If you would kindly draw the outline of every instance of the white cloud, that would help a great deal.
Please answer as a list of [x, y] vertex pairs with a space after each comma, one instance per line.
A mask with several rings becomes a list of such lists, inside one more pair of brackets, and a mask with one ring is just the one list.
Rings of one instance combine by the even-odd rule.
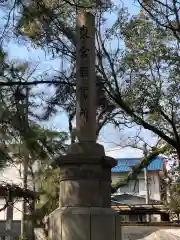
[[142, 150], [136, 149], [130, 147], [122, 148], [116, 147], [118, 148], [108, 149], [106, 151], [106, 155], [111, 157], [118, 158], [139, 158], [143, 157], [143, 153]]

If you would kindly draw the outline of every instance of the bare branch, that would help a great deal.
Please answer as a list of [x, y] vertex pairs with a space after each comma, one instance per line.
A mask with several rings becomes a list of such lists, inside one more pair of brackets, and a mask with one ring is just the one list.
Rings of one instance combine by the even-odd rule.
[[0, 81], [0, 86], [24, 86], [31, 85], [46, 84], [59, 84], [57, 83], [68, 85], [75, 86], [75, 84], [59, 80], [47, 80], [45, 81], [35, 81], [23, 82], [19, 81], [18, 83], [18, 81], [14, 82], [13, 81], [9, 82], [4, 82]]

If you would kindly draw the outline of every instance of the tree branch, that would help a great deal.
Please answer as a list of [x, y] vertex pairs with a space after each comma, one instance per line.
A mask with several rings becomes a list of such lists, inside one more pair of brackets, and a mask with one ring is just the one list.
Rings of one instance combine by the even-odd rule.
[[38, 194], [28, 189], [26, 190], [14, 184], [10, 185], [12, 184], [10, 184], [5, 183], [0, 185], [0, 196], [3, 197], [8, 196], [8, 194], [10, 191], [13, 197], [17, 197], [21, 198], [24, 197], [33, 199], [38, 197]]
[[20, 81], [16, 82], [18, 81], [14, 82], [16, 81], [8, 82], [4, 82], [0, 81], [0, 86], [12, 86], [19, 85], [24, 86], [31, 85], [46, 84], [55, 84], [59, 83], [73, 86], [77, 85], [74, 83], [75, 84], [67, 82], [58, 80], [48, 80], [46, 81], [38, 81], [22, 82]]
[[159, 149], [156, 148], [152, 150], [152, 152], [146, 157], [142, 159], [140, 163], [133, 167], [132, 172], [129, 173], [127, 177], [123, 182], [119, 180], [114, 184], [112, 185], [111, 192], [114, 193], [121, 187], [125, 185], [131, 180], [135, 180], [137, 177], [140, 172], [141, 174], [142, 169], [148, 166], [153, 160], [153, 158], [154, 158], [160, 154], [164, 153], [167, 149], [168, 148], [167, 145]]
[[111, 91], [110, 93], [106, 87], [105, 89], [109, 95], [114, 101], [116, 103], [130, 116], [132, 117], [135, 122], [139, 125], [141, 125], [146, 129], [151, 130], [149, 131], [153, 132], [159, 136], [176, 149], [177, 147], [177, 145], [175, 141], [166, 135], [164, 133], [154, 126], [150, 124], [137, 115], [123, 100], [121, 97], [122, 96], [112, 95]]
[[175, 137], [177, 142], [179, 143], [180, 141], [179, 135], [177, 131], [176, 127], [174, 123], [165, 113], [161, 108], [160, 110], [159, 110], [161, 114], [167, 121], [168, 122], [169, 122], [172, 127], [172, 128], [174, 132]]

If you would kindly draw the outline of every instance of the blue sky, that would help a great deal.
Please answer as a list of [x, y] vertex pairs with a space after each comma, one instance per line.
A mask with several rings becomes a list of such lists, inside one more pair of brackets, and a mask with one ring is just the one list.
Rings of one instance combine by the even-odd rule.
[[[9, 58], [14, 59], [20, 58], [23, 60], [27, 60], [39, 64], [39, 73], [52, 67], [57, 70], [60, 68], [60, 60], [57, 59], [53, 60], [48, 59], [43, 51], [39, 49], [35, 50], [29, 46], [21, 46], [17, 44], [11, 42], [11, 43], [7, 45], [6, 49], [8, 50]], [[122, 156], [123, 153], [122, 150], [118, 150], [117, 146], [122, 140], [124, 136], [133, 136], [135, 131], [131, 129], [129, 130], [119, 132], [112, 126], [108, 124], [102, 131], [99, 139], [100, 143], [104, 145], [110, 155], [114, 156], [123, 157], [127, 157], [128, 152], [132, 157], [132, 153], [130, 150], [126, 149], [123, 150], [125, 155]], [[67, 118], [65, 113], [60, 113], [54, 117], [46, 124], [50, 127], [65, 131], [68, 129], [68, 125]], [[138, 6], [134, 2], [134, 0], [124, 0], [124, 6], [127, 7], [130, 14], [134, 15], [138, 14], [140, 10]], [[154, 142], [154, 139], [151, 134], [144, 130], [143, 136], [148, 139], [150, 143]], [[136, 154], [134, 150], [133, 153], [137, 156], [141, 155], [138, 150]], [[113, 16], [109, 16], [109, 22], [113, 21]], [[122, 4], [122, 1], [115, 0], [118, 4]], [[113, 147], [117, 147], [112, 151], [108, 150]]]

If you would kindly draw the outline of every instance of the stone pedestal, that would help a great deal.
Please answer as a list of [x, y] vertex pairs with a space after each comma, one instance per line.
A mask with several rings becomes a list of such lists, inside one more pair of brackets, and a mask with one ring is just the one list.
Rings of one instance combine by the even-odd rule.
[[49, 240], [121, 240], [121, 226], [120, 219], [119, 215], [112, 210], [107, 208], [96, 208], [92, 207], [88, 208], [80, 207], [68, 207], [66, 208], [60, 208], [54, 211], [50, 216], [49, 222], [50, 224]]
[[91, 207], [111, 207], [111, 168], [116, 165], [116, 160], [110, 157], [106, 157], [103, 146], [96, 143], [77, 143], [72, 145], [67, 155], [59, 159], [59, 164], [61, 172], [60, 175], [60, 197], [59, 206], [62, 207], [72, 206]]
[[60, 178], [60, 187], [59, 208], [52, 213], [49, 218], [49, 240], [121, 240], [121, 231], [120, 216], [111, 209], [111, 168], [116, 165], [115, 159], [105, 156], [104, 147], [96, 143], [77, 143], [72, 145], [67, 155], [60, 158], [59, 161], [60, 171], [61, 169]]

